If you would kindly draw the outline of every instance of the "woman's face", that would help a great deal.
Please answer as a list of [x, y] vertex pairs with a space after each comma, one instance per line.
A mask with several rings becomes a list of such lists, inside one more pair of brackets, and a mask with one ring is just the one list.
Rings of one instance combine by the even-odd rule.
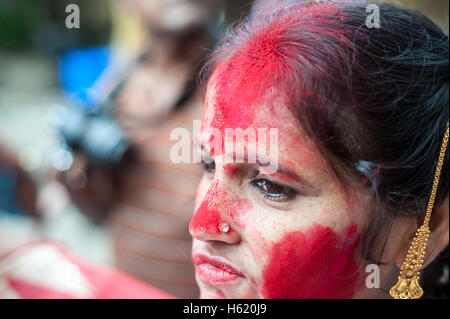
[[[364, 194], [344, 187], [318, 150], [302, 132], [298, 123], [282, 96], [275, 90], [265, 89], [263, 94], [253, 94], [257, 88], [232, 86], [223, 73], [216, 71], [211, 79], [207, 92], [201, 132], [199, 139], [202, 149], [214, 162], [206, 159], [203, 165], [205, 172], [198, 189], [195, 206], [195, 212], [189, 228], [193, 238], [193, 259], [196, 269], [196, 278], [203, 298], [353, 298], [363, 286], [359, 242], [362, 225]], [[255, 143], [265, 137], [235, 139], [235, 147], [218, 147], [216, 136], [220, 133], [225, 134], [225, 130], [238, 128], [256, 132], [260, 129], [276, 129], [278, 136], [278, 153], [266, 148], [271, 163], [277, 163], [276, 171], [248, 160], [255, 149], [260, 150]], [[232, 160], [239, 146], [246, 151], [245, 161]], [[230, 225], [227, 233], [218, 228], [226, 224]]]

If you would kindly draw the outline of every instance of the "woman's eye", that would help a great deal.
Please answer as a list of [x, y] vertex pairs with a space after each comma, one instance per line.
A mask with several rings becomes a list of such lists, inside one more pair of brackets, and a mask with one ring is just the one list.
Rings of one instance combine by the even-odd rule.
[[265, 179], [258, 179], [251, 182], [251, 185], [256, 188], [264, 194], [264, 196], [273, 201], [281, 202], [290, 200], [294, 198], [296, 194], [294, 190], [286, 186], [283, 186]]
[[202, 160], [201, 165], [202, 169], [206, 172], [209, 173], [214, 173], [215, 171], [215, 164], [214, 160], [211, 159], [207, 161]]

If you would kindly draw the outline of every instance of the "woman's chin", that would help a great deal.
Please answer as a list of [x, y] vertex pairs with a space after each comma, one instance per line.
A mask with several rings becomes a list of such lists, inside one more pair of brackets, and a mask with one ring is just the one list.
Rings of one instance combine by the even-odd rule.
[[200, 299], [255, 299], [260, 298], [254, 288], [246, 282], [244, 281], [234, 283], [225, 285], [221, 284], [214, 285], [210, 284], [206, 284], [200, 280], [197, 280], [198, 284], [200, 288]]

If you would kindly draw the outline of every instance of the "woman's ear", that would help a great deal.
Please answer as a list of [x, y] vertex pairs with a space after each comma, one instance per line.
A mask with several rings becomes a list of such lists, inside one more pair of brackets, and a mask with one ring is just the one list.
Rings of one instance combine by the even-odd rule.
[[400, 268], [405, 258], [419, 224], [417, 218], [405, 217], [398, 217], [395, 221], [390, 232], [385, 251], [383, 255], [383, 260], [387, 262], [391, 262], [396, 264]]
[[447, 196], [443, 203], [439, 207], [435, 208], [431, 215], [430, 224], [430, 231], [431, 231], [426, 250], [426, 255], [424, 267], [425, 267], [434, 260], [437, 255], [448, 245], [449, 241], [449, 196]]
[[[384, 261], [396, 263], [399, 268], [402, 265], [413, 239], [416, 231], [423, 224], [423, 216], [416, 218], [400, 218], [395, 221], [391, 230], [383, 256]], [[430, 235], [428, 240], [424, 267], [431, 263], [434, 259], [449, 243], [449, 199], [448, 195], [444, 202], [438, 207], [433, 210], [430, 222]]]

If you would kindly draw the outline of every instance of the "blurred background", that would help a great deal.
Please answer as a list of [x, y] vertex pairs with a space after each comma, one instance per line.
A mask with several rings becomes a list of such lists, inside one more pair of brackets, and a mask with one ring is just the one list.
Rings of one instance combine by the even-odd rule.
[[[245, 16], [251, 8], [253, 1], [235, 0], [19, 0], [0, 0], [0, 256], [23, 243], [45, 239], [57, 242], [91, 261], [117, 268], [178, 297], [198, 298], [190, 256], [191, 241], [187, 228], [192, 212], [194, 195], [200, 172], [194, 164], [171, 164], [168, 156], [172, 142], [168, 137], [173, 127], [185, 127], [192, 131], [192, 119], [201, 119], [202, 99], [195, 81], [202, 60], [221, 38], [229, 24]], [[448, 0], [409, 0], [405, 1], [388, 1], [422, 12], [434, 20], [448, 33]], [[67, 9], [69, 4], [77, 4], [80, 15], [80, 28], [67, 28], [76, 22]]]

